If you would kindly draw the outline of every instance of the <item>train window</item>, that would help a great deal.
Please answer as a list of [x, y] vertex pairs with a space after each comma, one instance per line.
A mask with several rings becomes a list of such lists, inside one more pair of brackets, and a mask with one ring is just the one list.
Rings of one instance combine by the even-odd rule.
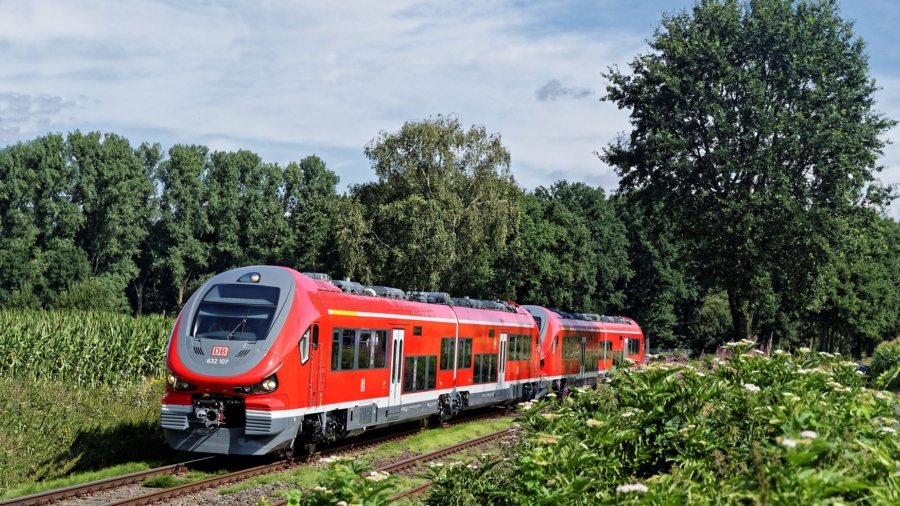
[[416, 357], [406, 357], [404, 361], [403, 380], [403, 392], [410, 392], [414, 391], [414, 380], [416, 369]]
[[508, 352], [509, 360], [514, 361], [519, 361], [530, 360], [531, 356], [531, 336], [527, 335], [510, 335], [509, 337]]
[[340, 366], [341, 370], [355, 369], [355, 358], [354, 354], [355, 350], [355, 332], [350, 329], [344, 329], [342, 333], [341, 346], [341, 353]]
[[373, 349], [372, 342], [372, 331], [360, 331], [357, 343], [357, 369], [367, 369], [371, 368], [372, 362], [372, 353]]
[[459, 350], [457, 362], [457, 368], [460, 369], [468, 368], [472, 367], [472, 338], [459, 338]]
[[414, 326], [413, 329], [413, 335], [416, 336], [421, 336], [422, 334], [422, 327], [420, 326]]
[[612, 358], [612, 341], [604, 341], [599, 344], [601, 344], [601, 358], [604, 360], [608, 360]]
[[640, 339], [627, 339], [628, 347], [628, 355], [638, 355], [640, 352]]
[[581, 359], [581, 337], [575, 336], [563, 337], [563, 342], [562, 359]]
[[388, 331], [384, 330], [375, 330], [373, 349], [374, 347], [373, 368], [381, 368], [386, 366], [387, 348], [389, 340], [388, 339]]
[[495, 331], [493, 330], [489, 330], [489, 337], [493, 338], [495, 335]]
[[492, 353], [488, 354], [475, 354], [473, 381], [475, 383], [482, 383], [493, 382], [497, 380], [497, 356]]
[[558, 336], [554, 336], [552, 343], [552, 354], [555, 354], [558, 344], [559, 337]]
[[319, 339], [319, 329], [318, 325], [313, 325], [312, 346], [313, 351], [318, 349]]
[[436, 386], [436, 373], [438, 356], [419, 356], [417, 357], [406, 357], [404, 364], [404, 371], [403, 392], [413, 392], [434, 389]]
[[309, 327], [301, 338], [298, 344], [300, 354], [301, 364], [305, 364], [309, 358], [309, 346], [310, 330]]
[[340, 346], [340, 331], [334, 330], [333, 337], [331, 353], [331, 371], [339, 370]]
[[452, 370], [455, 357], [455, 340], [457, 339], [446, 337], [441, 339], [440, 366], [440, 370]]

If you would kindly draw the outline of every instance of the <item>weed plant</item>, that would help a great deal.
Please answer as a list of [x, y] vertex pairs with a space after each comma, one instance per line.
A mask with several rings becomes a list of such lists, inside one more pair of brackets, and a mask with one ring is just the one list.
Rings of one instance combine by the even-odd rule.
[[164, 356], [169, 334], [174, 324], [173, 320], [156, 315], [150, 315], [137, 318], [118, 313], [56, 310], [44, 311], [17, 309], [0, 311], [0, 377], [30, 380], [38, 382], [57, 381], [86, 386], [113, 385], [139, 382], [146, 378], [165, 378]]
[[619, 371], [596, 389], [573, 389], [566, 398], [522, 404], [528, 424], [525, 438], [515, 449], [516, 457], [502, 466], [485, 460], [476, 465], [443, 466], [431, 470], [433, 486], [424, 501], [428, 505], [497, 504], [535, 505], [640, 504], [655, 505], [700, 504], [789, 504], [793, 505], [900, 504], [900, 426], [895, 395], [867, 388], [855, 365], [836, 356], [802, 349], [794, 355], [778, 350], [767, 356], [751, 341], [729, 344], [720, 355], [700, 362], [659, 362], [639, 369]]

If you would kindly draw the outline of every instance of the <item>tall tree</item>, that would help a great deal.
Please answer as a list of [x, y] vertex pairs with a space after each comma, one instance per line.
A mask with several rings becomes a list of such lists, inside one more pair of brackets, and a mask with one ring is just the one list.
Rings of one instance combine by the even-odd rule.
[[204, 180], [206, 176], [208, 161], [208, 148], [201, 146], [176, 145], [169, 150], [169, 158], [160, 164], [159, 177], [162, 187], [160, 218], [160, 231], [164, 238], [165, 244], [162, 257], [158, 259], [158, 267], [162, 269], [173, 294], [173, 302], [179, 306], [183, 304], [187, 290], [195, 282], [208, 272], [210, 257], [210, 245], [203, 240], [211, 232], [206, 207], [207, 199]]
[[147, 224], [152, 212], [152, 199], [155, 195], [152, 171], [154, 167], [142, 163], [139, 152], [131, 148], [128, 140], [115, 134], [107, 134], [101, 138], [100, 132], [84, 134], [76, 130], [67, 137], [68, 151], [77, 173], [74, 199], [81, 208], [86, 223], [77, 236], [78, 245], [87, 253], [92, 274], [96, 276], [105, 274], [120, 278], [123, 287], [138, 275], [138, 270], [132, 258], [137, 254], [139, 246], [148, 233]]
[[[440, 116], [428, 120], [405, 123], [398, 133], [383, 132], [366, 146], [365, 152], [378, 176], [378, 182], [353, 187], [350, 195], [362, 205], [371, 247], [364, 258], [380, 283], [388, 283], [405, 288], [449, 291], [487, 297], [496, 291], [497, 274], [492, 260], [504, 250], [517, 225], [519, 192], [510, 170], [510, 156], [498, 135], [489, 135], [483, 127], [463, 128], [458, 119]], [[362, 272], [365, 266], [349, 264], [348, 269]]]
[[659, 202], [689, 248], [701, 271], [727, 291], [736, 337], [749, 334], [756, 311], [772, 293], [773, 274], [785, 277], [784, 290], [808, 293], [839, 247], [847, 219], [860, 206], [884, 204], [890, 196], [875, 182], [876, 160], [885, 142], [879, 137], [895, 123], [873, 110], [875, 85], [869, 76], [865, 44], [853, 36], [852, 25], [838, 17], [836, 0], [701, 0], [690, 10], [664, 16], [650, 43], [651, 51], [632, 60], [630, 76], [610, 68], [606, 99], [631, 110], [632, 131], [604, 149], [601, 157], [621, 175], [620, 193], [636, 200], [651, 212]]
[[314, 155], [303, 158], [299, 163], [290, 163], [284, 170], [283, 215], [286, 221], [286, 238], [277, 257], [280, 263], [303, 270], [329, 272], [336, 268], [336, 251], [331, 247], [335, 242], [334, 233], [337, 215], [338, 197], [336, 187], [340, 180], [337, 174], [327, 168], [325, 162], [319, 157]]

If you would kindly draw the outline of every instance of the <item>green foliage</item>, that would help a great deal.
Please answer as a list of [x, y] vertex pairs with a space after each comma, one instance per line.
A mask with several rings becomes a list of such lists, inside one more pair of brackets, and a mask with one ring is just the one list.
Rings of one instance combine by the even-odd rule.
[[121, 277], [105, 275], [103, 276], [93, 277], [71, 284], [67, 290], [61, 293], [53, 304], [54, 308], [62, 310], [101, 311], [119, 313], [126, 313], [130, 311], [130, 305], [124, 291], [124, 284]]
[[900, 390], [900, 338], [895, 340], [878, 345], [873, 354], [870, 366], [870, 375], [876, 379], [876, 384], [881, 388], [890, 389], [894, 391]]
[[288, 506], [306, 505], [311, 506], [320, 506], [342, 504], [354, 504], [364, 506], [380, 506], [389, 504], [390, 490], [394, 478], [385, 473], [381, 473], [372, 470], [371, 466], [353, 459], [337, 457], [331, 457], [322, 460], [329, 466], [320, 478], [320, 484], [306, 494], [296, 489], [289, 491], [286, 496]]
[[[744, 341], [726, 346], [727, 352], [701, 363], [656, 362], [637, 370], [625, 369], [595, 390], [574, 389], [564, 400], [523, 404], [528, 422], [524, 440], [514, 451], [520, 455], [497, 480], [507, 485], [475, 496], [472, 503], [551, 504], [888, 504], [900, 491], [895, 473], [900, 461], [900, 448], [894, 395], [867, 389], [854, 364], [834, 355], [803, 350], [794, 355], [777, 350], [769, 356], [756, 350], [756, 342]], [[471, 480], [462, 469], [447, 469], [435, 497]]]
[[24, 494], [30, 491], [19, 488], [25, 485], [138, 460], [163, 460], [176, 455], [164, 440], [159, 424], [159, 407], [164, 390], [162, 381], [149, 381], [109, 386], [95, 386], [87, 388], [82, 384], [46, 380], [36, 381], [23, 381], [6, 378], [5, 372], [0, 378], [0, 388], [5, 393], [0, 399], [0, 495], [6, 494], [14, 486]]
[[397, 134], [384, 132], [368, 144], [365, 151], [378, 177], [378, 182], [351, 187], [353, 221], [345, 232], [338, 234], [339, 248], [362, 248], [363, 252], [346, 258], [356, 262], [345, 266], [348, 272], [361, 273], [363, 282], [376, 281], [366, 277], [369, 272], [378, 274], [377, 282], [407, 289], [441, 290], [476, 296], [488, 296], [496, 292], [497, 274], [494, 263], [506, 248], [517, 224], [519, 191], [510, 171], [510, 157], [498, 134], [489, 135], [483, 127], [473, 127], [466, 132], [457, 119], [440, 116], [434, 119], [406, 123]]
[[165, 376], [164, 355], [173, 320], [153, 315], [137, 318], [126, 315], [103, 312], [62, 311], [2, 310], [0, 316], [0, 376], [40, 382], [61, 381], [84, 386], [127, 384], [153, 377], [160, 378]]
[[827, 267], [839, 258], [855, 214], [866, 207], [885, 205], [891, 197], [874, 178], [876, 160], [886, 142], [879, 137], [896, 123], [873, 111], [876, 86], [869, 76], [863, 41], [853, 37], [852, 24], [839, 18], [835, 2], [824, 0], [761, 0], [743, 3], [735, 0], [712, 0], [695, 3], [693, 10], [664, 15], [650, 43], [651, 51], [632, 60], [629, 75], [611, 68], [606, 99], [631, 110], [632, 131], [604, 149], [602, 158], [620, 174], [620, 193], [649, 211], [660, 205], [702, 276], [728, 293], [735, 336], [749, 335], [756, 314], [773, 305], [780, 294], [809, 302], [816, 297]]

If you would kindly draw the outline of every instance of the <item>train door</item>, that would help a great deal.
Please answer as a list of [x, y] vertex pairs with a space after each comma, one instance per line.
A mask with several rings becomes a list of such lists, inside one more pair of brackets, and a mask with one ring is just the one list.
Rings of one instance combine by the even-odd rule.
[[[325, 376], [325, 370], [321, 360], [322, 352], [319, 348], [319, 326], [316, 324], [307, 330], [300, 342], [301, 356], [301, 363], [308, 361], [309, 373], [309, 406], [313, 407], [319, 405], [323, 404], [322, 394], [324, 390]], [[310, 337], [310, 330], [313, 332]]]
[[507, 333], [500, 333], [500, 348], [498, 360], [498, 373], [497, 380], [498, 382], [499, 398], [505, 398], [506, 394], [507, 384], [505, 372], [506, 372], [507, 350]]
[[392, 355], [390, 377], [390, 390], [388, 408], [388, 414], [398, 413], [400, 410], [402, 386], [403, 344], [404, 340], [404, 329], [394, 329], [393, 331], [391, 351]]

